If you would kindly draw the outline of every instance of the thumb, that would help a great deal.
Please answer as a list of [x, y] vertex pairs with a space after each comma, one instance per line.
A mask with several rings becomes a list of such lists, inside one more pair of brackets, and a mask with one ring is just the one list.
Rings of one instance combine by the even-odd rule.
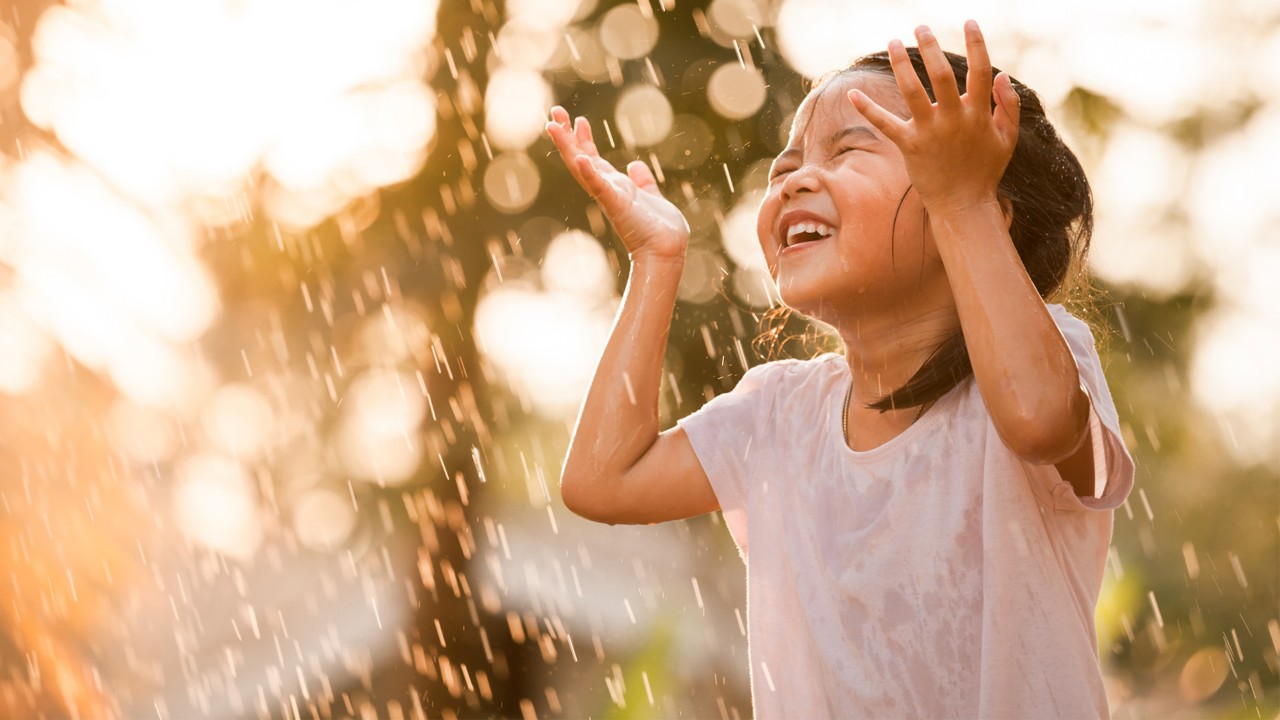
[[637, 160], [628, 164], [627, 168], [627, 173], [630, 178], [636, 185], [640, 189], [656, 194], [660, 194], [654, 174], [650, 169], [647, 164], [642, 161]]
[[1001, 72], [996, 78], [993, 84], [997, 100], [997, 106], [994, 112], [994, 122], [1002, 135], [1016, 134], [1019, 126], [1021, 100], [1017, 92], [1013, 87], [1011, 79], [1007, 73]]

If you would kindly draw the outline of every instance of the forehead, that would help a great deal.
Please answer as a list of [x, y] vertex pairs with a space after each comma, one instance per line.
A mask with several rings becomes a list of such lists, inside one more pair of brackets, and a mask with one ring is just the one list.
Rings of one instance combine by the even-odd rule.
[[803, 146], [808, 140], [826, 137], [834, 130], [859, 121], [863, 124], [869, 125], [848, 99], [846, 94], [853, 89], [859, 89], [884, 108], [903, 118], [909, 117], [905, 102], [892, 76], [865, 71], [842, 72], [814, 88], [803, 100], [794, 117], [789, 138], [789, 147]]

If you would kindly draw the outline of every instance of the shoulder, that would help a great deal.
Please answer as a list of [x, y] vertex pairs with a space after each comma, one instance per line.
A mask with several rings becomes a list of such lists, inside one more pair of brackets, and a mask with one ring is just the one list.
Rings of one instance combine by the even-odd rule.
[[1073, 354], [1078, 357], [1084, 357], [1097, 356], [1097, 344], [1093, 327], [1089, 323], [1073, 314], [1062, 305], [1054, 303], [1046, 303], [1051, 316], [1066, 340]]
[[763, 384], [768, 383], [779, 385], [793, 385], [827, 381], [833, 376], [838, 374], [843, 365], [843, 357], [837, 353], [825, 353], [813, 358], [807, 359], [789, 358], [770, 361], [750, 368], [743, 377], [742, 382], [752, 381]]
[[752, 397], [761, 399], [785, 396], [792, 398], [809, 393], [819, 394], [829, 387], [844, 365], [842, 356], [835, 353], [828, 353], [809, 359], [788, 358], [769, 361], [749, 368], [729, 394], [743, 398]]
[[1046, 307], [1056, 324], [1065, 335], [1093, 339], [1093, 328], [1084, 320], [1071, 313], [1066, 307], [1057, 303], [1046, 303]]

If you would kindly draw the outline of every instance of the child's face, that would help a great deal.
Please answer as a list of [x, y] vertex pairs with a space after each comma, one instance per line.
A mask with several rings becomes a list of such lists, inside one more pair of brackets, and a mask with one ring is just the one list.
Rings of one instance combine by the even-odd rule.
[[[757, 230], [762, 249], [784, 303], [804, 314], [830, 323], [837, 314], [849, 318], [878, 306], [881, 310], [897, 306], [902, 299], [950, 291], [931, 237], [926, 236], [922, 204], [912, 191], [902, 153], [853, 107], [846, 95], [855, 86], [898, 116], [909, 117], [907, 107], [892, 77], [864, 72], [842, 74], [810, 93], [796, 113], [787, 147], [775, 160], [767, 193], [760, 207]], [[788, 235], [807, 229], [819, 230], [814, 234]]]

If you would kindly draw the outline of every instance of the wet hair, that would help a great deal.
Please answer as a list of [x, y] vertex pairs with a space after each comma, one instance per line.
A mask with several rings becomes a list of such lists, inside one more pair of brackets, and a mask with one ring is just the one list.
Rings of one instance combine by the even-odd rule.
[[[1073, 291], [1089, 293], [1085, 265], [1093, 227], [1093, 201], [1091, 189], [1081, 164], [1047, 119], [1043, 104], [1035, 92], [1011, 76], [1012, 85], [1021, 100], [1017, 143], [996, 191], [1012, 208], [1010, 234], [1020, 260], [1041, 297], [1046, 300]], [[882, 411], [920, 406], [941, 397], [974, 374], [962, 331], [958, 330], [940, 343], [905, 384], [865, 407]], [[886, 51], [860, 57], [848, 67], [826, 75], [815, 83], [815, 90], [843, 76], [860, 71], [895, 77]], [[791, 310], [781, 306], [771, 309], [762, 319], [762, 332], [756, 339], [756, 346], [775, 350], [789, 338], [782, 336]], [[918, 47], [906, 48], [913, 68], [932, 102], [935, 93]], [[960, 93], [966, 92], [967, 58], [945, 51]], [[992, 78], [1001, 71], [993, 67]]]

